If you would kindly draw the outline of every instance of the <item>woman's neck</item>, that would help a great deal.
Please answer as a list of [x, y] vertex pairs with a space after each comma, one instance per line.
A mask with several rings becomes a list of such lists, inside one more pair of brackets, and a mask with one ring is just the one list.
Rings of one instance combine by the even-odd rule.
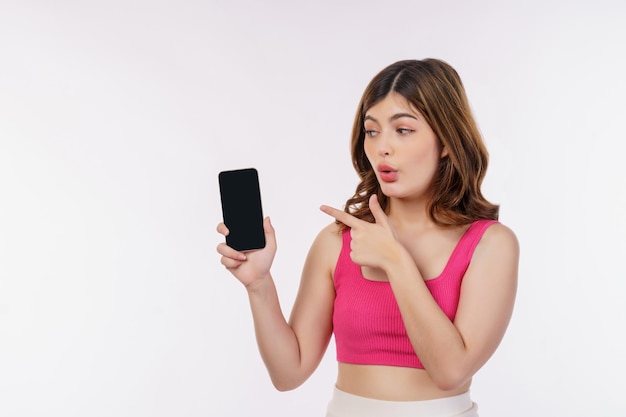
[[398, 231], [407, 230], [425, 230], [436, 226], [432, 219], [430, 217], [427, 212], [427, 205], [425, 201], [410, 201], [399, 199], [390, 199], [389, 204], [388, 216], [395, 229]]

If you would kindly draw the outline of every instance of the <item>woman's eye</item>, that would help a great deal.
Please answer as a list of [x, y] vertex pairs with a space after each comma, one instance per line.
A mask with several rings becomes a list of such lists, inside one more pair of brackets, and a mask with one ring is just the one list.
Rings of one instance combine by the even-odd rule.
[[404, 135], [414, 132], [414, 130], [413, 129], [403, 128], [398, 128], [397, 131], [399, 134]]
[[374, 130], [367, 130], [366, 128], [365, 133], [365, 135], [369, 137], [373, 137], [377, 135], [378, 132]]

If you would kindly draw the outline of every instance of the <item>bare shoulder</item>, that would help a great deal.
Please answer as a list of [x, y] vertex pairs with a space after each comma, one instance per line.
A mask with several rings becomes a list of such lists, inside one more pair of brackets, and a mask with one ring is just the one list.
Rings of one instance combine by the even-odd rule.
[[341, 249], [342, 243], [342, 231], [339, 225], [333, 222], [322, 229], [320, 231], [317, 235], [312, 245], [311, 250], [325, 257], [334, 257], [336, 259]]
[[501, 223], [495, 223], [487, 228], [475, 250], [470, 267], [471, 270], [483, 270], [482, 276], [487, 271], [491, 271], [491, 275], [506, 276], [516, 282], [520, 248], [519, 242], [515, 233], [507, 226]]
[[329, 243], [333, 242], [341, 244], [342, 238], [342, 230], [340, 226], [334, 222], [324, 227], [318, 234], [316, 240], [324, 240], [324, 243]]
[[508, 254], [512, 256], [519, 256], [519, 242], [515, 233], [507, 226], [501, 223], [495, 223], [487, 228], [477, 248], [477, 252], [486, 252], [490, 255], [500, 254], [501, 255]]

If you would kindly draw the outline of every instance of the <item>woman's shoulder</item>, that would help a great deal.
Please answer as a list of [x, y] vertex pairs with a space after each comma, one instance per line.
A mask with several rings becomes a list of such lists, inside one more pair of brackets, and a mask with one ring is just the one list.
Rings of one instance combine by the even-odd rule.
[[341, 246], [342, 241], [342, 237], [344, 229], [340, 225], [334, 222], [327, 225], [320, 230], [317, 235], [314, 244], [319, 242], [319, 244], [324, 245], [329, 245], [334, 246], [338, 245]]
[[483, 239], [494, 242], [503, 243], [514, 244], [518, 245], [518, 240], [516, 234], [510, 227], [505, 224], [501, 222], [497, 221], [488, 227], [484, 234]]
[[500, 222], [495, 222], [487, 227], [476, 249], [476, 252], [488, 254], [495, 257], [506, 256], [510, 258], [517, 259], [519, 255], [519, 241], [514, 231], [508, 226]]
[[311, 246], [311, 252], [312, 252], [319, 256], [336, 260], [342, 246], [342, 227], [334, 222], [327, 225], [320, 230], [314, 240]]

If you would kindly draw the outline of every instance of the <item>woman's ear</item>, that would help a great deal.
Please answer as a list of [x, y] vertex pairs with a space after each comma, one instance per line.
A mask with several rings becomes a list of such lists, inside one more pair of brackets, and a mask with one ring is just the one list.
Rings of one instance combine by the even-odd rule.
[[446, 146], [444, 145], [442, 148], [440, 157], [443, 158], [447, 156], [448, 156], [448, 150]]

